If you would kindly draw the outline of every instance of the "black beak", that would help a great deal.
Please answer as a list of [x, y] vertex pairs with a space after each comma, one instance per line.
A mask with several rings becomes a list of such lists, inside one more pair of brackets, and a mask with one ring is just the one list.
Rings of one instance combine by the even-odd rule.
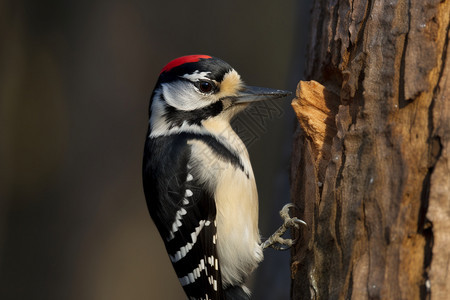
[[292, 94], [291, 92], [287, 91], [260, 87], [246, 86], [243, 90], [239, 92], [235, 99], [234, 103], [238, 104], [241, 103], [247, 103], [261, 101], [266, 100], [270, 100], [284, 97]]

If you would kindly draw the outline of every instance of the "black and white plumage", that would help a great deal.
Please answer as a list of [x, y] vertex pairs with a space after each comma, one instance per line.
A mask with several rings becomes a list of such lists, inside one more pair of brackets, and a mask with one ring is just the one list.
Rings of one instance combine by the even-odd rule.
[[220, 59], [204, 55], [192, 55], [175, 59], [163, 68], [151, 98], [149, 113], [149, 128], [145, 145], [143, 167], [144, 190], [150, 214], [160, 233], [181, 285], [190, 299], [249, 299], [249, 290], [242, 284], [263, 258], [261, 242], [258, 227], [258, 198], [254, 176], [246, 147], [230, 126], [230, 120], [251, 102], [287, 96], [290, 92], [245, 86], [236, 71], [228, 64]]

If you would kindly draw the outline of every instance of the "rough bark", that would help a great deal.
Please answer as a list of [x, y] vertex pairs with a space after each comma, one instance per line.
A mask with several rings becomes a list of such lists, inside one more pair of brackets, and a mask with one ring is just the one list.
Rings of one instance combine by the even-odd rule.
[[291, 174], [293, 202], [300, 208], [300, 216], [309, 224], [309, 231], [303, 232], [292, 254], [292, 299], [445, 299], [450, 293], [450, 97], [449, 31], [450, 1], [426, 0], [334, 0], [316, 0], [312, 10], [311, 36], [308, 51], [307, 79], [317, 82], [300, 82], [293, 105], [301, 124], [295, 135]]

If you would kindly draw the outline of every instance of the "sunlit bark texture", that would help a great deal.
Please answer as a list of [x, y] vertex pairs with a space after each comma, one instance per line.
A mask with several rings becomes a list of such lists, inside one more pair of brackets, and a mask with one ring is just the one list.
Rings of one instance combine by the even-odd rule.
[[311, 81], [300, 82], [293, 105], [299, 120], [299, 127], [295, 134], [291, 174], [292, 196], [309, 228], [300, 234], [300, 239], [292, 253], [292, 299], [448, 299], [450, 292], [450, 94], [449, 31], [450, 1], [428, 0], [316, 0], [312, 9], [312, 22], [307, 59], [308, 65], [306, 77]]

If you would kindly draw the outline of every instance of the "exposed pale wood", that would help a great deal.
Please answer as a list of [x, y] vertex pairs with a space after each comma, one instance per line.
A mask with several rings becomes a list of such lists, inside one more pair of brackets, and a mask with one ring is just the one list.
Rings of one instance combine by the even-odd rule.
[[448, 52], [450, 1], [424, 0], [372, 1], [357, 0], [349, 1], [315, 0], [312, 12], [312, 29], [308, 52], [307, 82], [299, 83], [298, 98], [293, 104], [301, 127], [296, 132], [292, 160], [291, 180], [293, 201], [300, 209], [300, 216], [309, 224], [309, 231], [303, 233], [292, 254], [292, 299], [445, 299], [450, 293], [450, 120], [449, 97], [450, 93]]
[[336, 103], [338, 103], [339, 96], [328, 90], [318, 82], [314, 81], [300, 81], [297, 88], [297, 96], [292, 102], [293, 108], [304, 131], [312, 143], [311, 149], [312, 149], [319, 178], [319, 180], [323, 180], [326, 167], [330, 158], [330, 154], [332, 139], [336, 133], [335, 122], [334, 117], [336, 113], [337, 109]]

